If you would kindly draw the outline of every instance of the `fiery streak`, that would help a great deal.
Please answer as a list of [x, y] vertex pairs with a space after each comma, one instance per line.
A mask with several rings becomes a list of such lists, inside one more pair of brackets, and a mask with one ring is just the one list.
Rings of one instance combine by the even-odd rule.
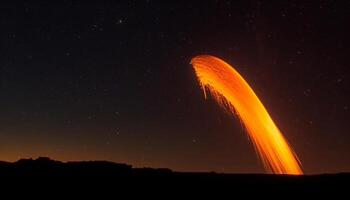
[[203, 90], [206, 98], [206, 89], [209, 91], [219, 104], [232, 113], [236, 113], [244, 124], [249, 136], [253, 142], [255, 149], [263, 164], [266, 170], [278, 174], [302, 174], [301, 165], [296, 155], [271, 118], [262, 103], [248, 84], [237, 71], [224, 61], [216, 57], [208, 55], [203, 55], [195, 57], [190, 61], [193, 66], [199, 82]]

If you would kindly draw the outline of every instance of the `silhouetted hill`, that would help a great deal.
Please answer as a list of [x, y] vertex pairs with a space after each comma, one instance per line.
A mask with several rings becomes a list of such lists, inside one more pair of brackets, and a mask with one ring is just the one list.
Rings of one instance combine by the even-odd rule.
[[281, 175], [257, 174], [232, 174], [204, 173], [194, 173], [174, 172], [169, 169], [134, 168], [130, 165], [103, 161], [60, 162], [45, 157], [40, 157], [37, 159], [22, 159], [12, 163], [0, 161], [0, 181], [2, 185], [18, 187], [43, 189], [42, 188], [50, 189], [59, 188], [63, 191], [74, 188], [75, 191], [81, 189], [95, 191], [100, 189], [119, 192], [131, 190], [136, 194], [141, 191], [155, 192], [188, 193], [202, 195], [207, 193], [230, 194], [244, 193], [252, 195], [256, 194], [269, 192], [295, 195], [296, 194], [306, 193], [311, 194], [318, 193], [339, 194], [348, 190], [350, 177], [350, 173], [336, 174], [312, 175], [295, 176]]

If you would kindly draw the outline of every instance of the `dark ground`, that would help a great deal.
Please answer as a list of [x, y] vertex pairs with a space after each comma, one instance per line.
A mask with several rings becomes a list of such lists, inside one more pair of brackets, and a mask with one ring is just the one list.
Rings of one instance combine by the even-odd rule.
[[266, 195], [271, 198], [282, 197], [288, 197], [296, 195], [305, 194], [313, 195], [320, 194], [324, 194], [336, 196], [342, 193], [346, 193], [349, 187], [350, 173], [334, 174], [312, 175], [295, 176], [262, 174], [220, 174], [212, 172], [204, 173], [196, 173], [174, 172], [169, 169], [133, 168], [131, 165], [102, 161], [61, 162], [42, 157], [35, 160], [31, 159], [21, 159], [14, 163], [4, 162], [0, 162], [0, 177], [2, 190], [18, 188], [18, 191], [29, 191], [33, 194], [39, 195], [42, 190], [51, 194], [60, 195], [70, 192], [80, 195], [98, 194], [101, 199], [101, 195], [115, 195], [126, 194], [129, 196], [141, 196], [168, 195], [161, 197], [167, 199], [173, 197], [173, 195], [193, 195], [197, 196], [215, 195], [216, 199], [221, 199], [220, 197], [234, 196], [238, 194], [242, 194], [250, 196], [261, 195]]

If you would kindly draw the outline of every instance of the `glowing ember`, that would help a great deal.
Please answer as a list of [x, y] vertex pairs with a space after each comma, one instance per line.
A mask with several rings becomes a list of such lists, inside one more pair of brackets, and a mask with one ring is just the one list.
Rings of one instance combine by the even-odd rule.
[[206, 88], [210, 92], [220, 105], [229, 111], [237, 114], [245, 126], [249, 136], [253, 142], [257, 153], [262, 161], [265, 168], [268, 172], [272, 172], [278, 174], [302, 174], [301, 165], [296, 155], [271, 118], [267, 111], [254, 92], [238, 72], [233, 69], [230, 65], [218, 58], [208, 55], [203, 55], [193, 58], [191, 61], [200, 84], [206, 96]]

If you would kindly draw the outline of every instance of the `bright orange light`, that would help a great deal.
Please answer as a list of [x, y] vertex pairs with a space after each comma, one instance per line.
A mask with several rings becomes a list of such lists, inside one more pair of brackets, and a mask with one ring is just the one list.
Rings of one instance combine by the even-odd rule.
[[190, 61], [193, 66], [199, 82], [203, 90], [206, 98], [206, 89], [209, 91], [219, 104], [232, 113], [236, 113], [244, 124], [249, 136], [253, 142], [255, 149], [263, 164], [266, 170], [278, 174], [301, 174], [303, 173], [300, 166], [301, 164], [296, 155], [271, 118], [262, 103], [248, 84], [237, 71], [224, 61], [216, 57], [208, 55], [203, 55], [195, 57]]

